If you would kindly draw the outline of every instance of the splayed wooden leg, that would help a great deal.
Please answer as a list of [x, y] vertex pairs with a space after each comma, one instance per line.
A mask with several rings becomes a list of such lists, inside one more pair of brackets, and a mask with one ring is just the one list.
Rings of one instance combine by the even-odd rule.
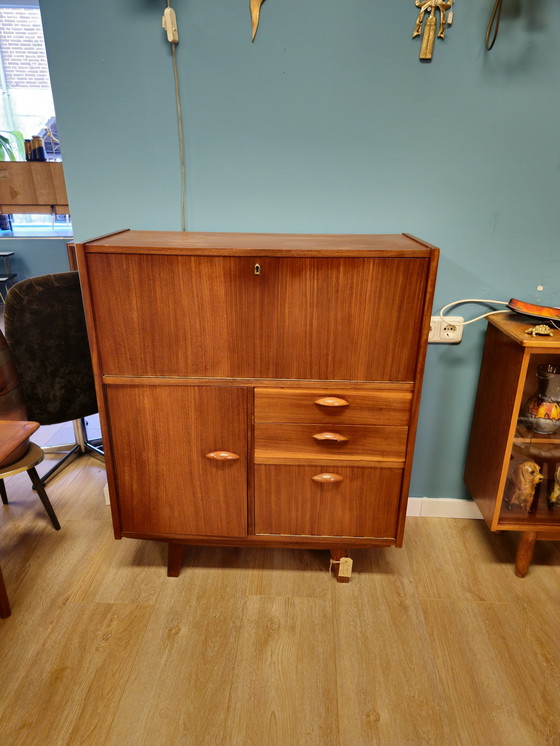
[[537, 536], [537, 532], [523, 532], [520, 537], [517, 550], [515, 564], [515, 572], [516, 576], [521, 578], [525, 577], [528, 571], [533, 555]]

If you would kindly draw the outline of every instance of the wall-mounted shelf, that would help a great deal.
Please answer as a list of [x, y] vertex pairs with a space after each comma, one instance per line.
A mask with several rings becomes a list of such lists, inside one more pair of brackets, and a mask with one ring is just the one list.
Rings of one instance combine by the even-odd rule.
[[0, 163], [0, 212], [5, 214], [14, 213], [42, 213], [69, 214], [68, 200], [62, 162], [14, 162], [8, 161]]

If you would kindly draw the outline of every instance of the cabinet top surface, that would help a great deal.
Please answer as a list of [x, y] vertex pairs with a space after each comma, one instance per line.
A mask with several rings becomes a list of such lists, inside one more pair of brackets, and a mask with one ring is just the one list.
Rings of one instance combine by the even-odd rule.
[[194, 254], [271, 255], [288, 253], [311, 256], [327, 252], [334, 254], [338, 251], [345, 255], [372, 255], [430, 257], [438, 253], [438, 249], [423, 241], [406, 234], [303, 234], [247, 233], [185, 232], [157, 231], [139, 231], [128, 230], [88, 241], [83, 244], [88, 251], [108, 253], [183, 253]]
[[554, 349], [560, 350], [560, 330], [554, 328], [550, 325], [552, 332], [552, 336], [533, 336], [527, 333], [527, 330], [541, 324], [546, 324], [546, 320], [533, 317], [524, 316], [516, 313], [507, 313], [489, 317], [488, 322], [496, 327], [505, 334], [523, 347]]

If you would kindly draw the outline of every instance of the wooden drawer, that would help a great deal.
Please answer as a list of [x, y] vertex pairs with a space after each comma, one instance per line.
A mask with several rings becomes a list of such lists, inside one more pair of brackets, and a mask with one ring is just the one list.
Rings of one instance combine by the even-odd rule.
[[255, 429], [255, 463], [299, 463], [302, 459], [314, 463], [328, 462], [337, 463], [353, 462], [367, 465], [373, 461], [388, 466], [400, 467], [404, 462], [407, 439], [407, 427], [395, 427], [345, 425], [330, 429], [314, 424], [309, 425], [273, 424], [256, 424]]
[[[396, 535], [402, 476], [402, 470], [392, 469], [356, 467], [338, 467], [333, 470], [331, 465], [322, 464], [317, 466], [297, 466], [263, 465], [255, 466], [255, 534], [271, 534], [309, 536], [339, 536], [393, 539]], [[317, 481], [314, 477], [334, 473], [340, 481]]]
[[361, 425], [384, 425], [407, 426], [409, 419], [412, 395], [411, 391], [383, 389], [368, 391], [339, 388], [335, 389], [255, 388], [255, 422], [260, 423], [272, 422], [297, 423], [339, 423]]

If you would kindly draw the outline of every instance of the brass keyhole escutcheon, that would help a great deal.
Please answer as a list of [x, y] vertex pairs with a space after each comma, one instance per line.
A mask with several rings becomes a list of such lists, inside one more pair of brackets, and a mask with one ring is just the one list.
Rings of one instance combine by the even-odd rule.
[[259, 264], [255, 264], [254, 270], [254, 274], [256, 275], [260, 275], [261, 273], [261, 265]]

